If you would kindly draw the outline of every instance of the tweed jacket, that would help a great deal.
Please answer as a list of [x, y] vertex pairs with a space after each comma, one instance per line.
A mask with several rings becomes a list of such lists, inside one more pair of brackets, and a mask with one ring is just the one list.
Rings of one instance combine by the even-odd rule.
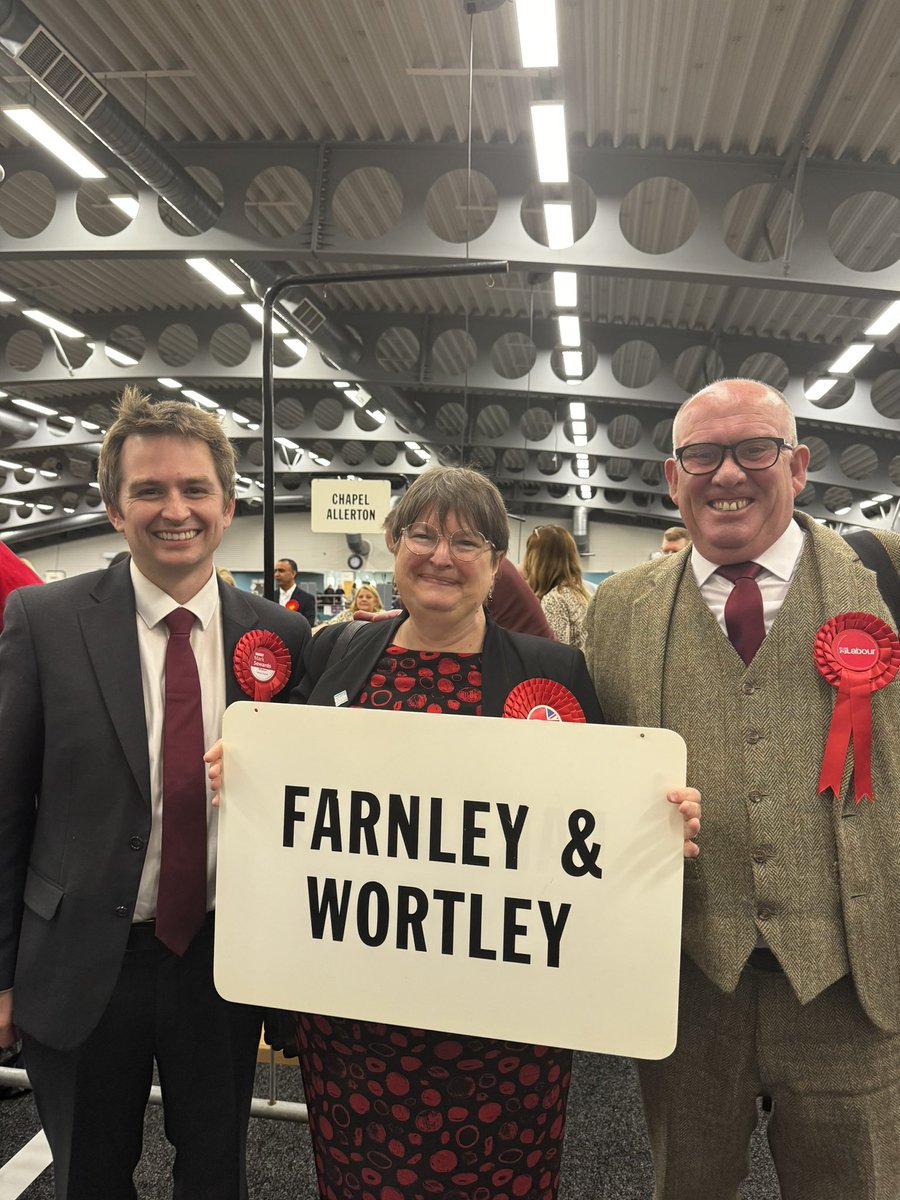
[[[13, 593], [6, 606], [6, 622], [0, 647], [0, 990], [15, 986], [15, 1021], [41, 1042], [65, 1051], [81, 1044], [98, 1022], [113, 990], [126, 947], [151, 826], [150, 770], [134, 597], [128, 560], [103, 571]], [[306, 621], [272, 603], [219, 582], [227, 704], [245, 698], [231, 668], [235, 645], [246, 632], [260, 628], [277, 632], [291, 653], [292, 675], [277, 699], [285, 700], [298, 681], [302, 650], [310, 635]]]
[[[796, 669], [778, 674], [780, 660], [769, 668], [776, 676], [765, 681], [770, 692], [781, 698], [774, 708], [785, 727], [772, 732], [771, 754], [791, 754], [794, 745], [807, 768], [796, 786], [806, 804], [827, 804], [837, 862], [818, 862], [809, 869], [836, 872], [840, 898], [840, 913], [851, 972], [860, 1001], [871, 1020], [885, 1030], [900, 1031], [900, 770], [900, 677], [872, 697], [873, 732], [872, 763], [875, 802], [854, 803], [852, 780], [853, 752], [848, 753], [839, 797], [817, 797], [817, 765], [821, 763], [836, 691], [815, 669], [811, 651], [817, 629], [839, 613], [862, 611], [876, 615], [893, 628], [892, 616], [881, 598], [874, 576], [841, 537], [798, 513], [796, 519], [806, 533], [803, 556], [810, 565], [814, 586], [793, 605], [791, 660]], [[606, 719], [619, 724], [661, 726], [666, 692], [674, 681], [662, 679], [675, 604], [691, 561], [690, 548], [611, 577], [599, 587], [588, 611], [586, 657]], [[709, 620], [697, 621], [687, 702], [726, 706], [719, 651], [709, 639], [725, 637], [708, 611]], [[722, 873], [742, 871], [753, 848], [739, 845], [744, 832], [736, 830], [731, 841], [734, 862], [715, 864]], [[896, 568], [900, 568], [900, 536], [878, 533]], [[789, 842], [793, 832], [791, 811], [775, 808], [781, 836]], [[704, 794], [704, 809], [715, 822], [717, 796]], [[691, 777], [692, 747], [688, 743], [689, 783], [704, 790], [704, 778]], [[688, 891], [696, 866], [690, 862], [685, 865]], [[701, 830], [699, 871], [707, 852]], [[790, 852], [802, 855], [804, 850], [792, 845]]]

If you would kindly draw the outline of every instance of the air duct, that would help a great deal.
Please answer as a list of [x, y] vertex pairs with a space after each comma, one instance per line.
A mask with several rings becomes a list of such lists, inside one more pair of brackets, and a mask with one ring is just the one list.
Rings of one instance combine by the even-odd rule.
[[572, 519], [572, 534], [580, 556], [586, 556], [590, 554], [589, 512], [587, 506], [580, 505], [573, 508]]

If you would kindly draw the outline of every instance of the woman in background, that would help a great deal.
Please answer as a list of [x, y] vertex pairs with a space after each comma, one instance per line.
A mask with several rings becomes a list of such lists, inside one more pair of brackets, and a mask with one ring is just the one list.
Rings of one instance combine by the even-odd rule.
[[560, 525], [537, 526], [528, 539], [522, 570], [526, 580], [540, 602], [550, 626], [559, 641], [583, 650], [586, 634], [584, 623], [589, 597], [584, 585], [577, 547], [570, 533]]
[[363, 583], [357, 589], [349, 606], [343, 611], [326, 621], [318, 623], [314, 628], [313, 633], [316, 634], [328, 626], [346, 622], [352, 620], [357, 611], [372, 613], [382, 612], [383, 608], [380, 596], [374, 585]]

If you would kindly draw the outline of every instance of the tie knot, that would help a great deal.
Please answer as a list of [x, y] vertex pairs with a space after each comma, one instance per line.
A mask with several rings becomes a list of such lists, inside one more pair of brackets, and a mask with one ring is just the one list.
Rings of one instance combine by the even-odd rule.
[[741, 578], [755, 579], [763, 568], [756, 562], [750, 561], [720, 566], [715, 573], [733, 582]]
[[179, 608], [174, 610], [163, 619], [169, 630], [170, 635], [183, 636], [189, 636], [193, 626], [195, 618], [193, 613], [184, 608]]

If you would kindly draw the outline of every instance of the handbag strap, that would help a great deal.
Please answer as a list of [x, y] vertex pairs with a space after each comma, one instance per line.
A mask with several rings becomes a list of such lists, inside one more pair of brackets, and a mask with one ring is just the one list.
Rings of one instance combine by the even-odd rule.
[[885, 603], [891, 612], [896, 628], [900, 629], [900, 578], [882, 542], [870, 530], [860, 530], [844, 535], [844, 539], [858, 555], [863, 564], [875, 573], [878, 588]]

